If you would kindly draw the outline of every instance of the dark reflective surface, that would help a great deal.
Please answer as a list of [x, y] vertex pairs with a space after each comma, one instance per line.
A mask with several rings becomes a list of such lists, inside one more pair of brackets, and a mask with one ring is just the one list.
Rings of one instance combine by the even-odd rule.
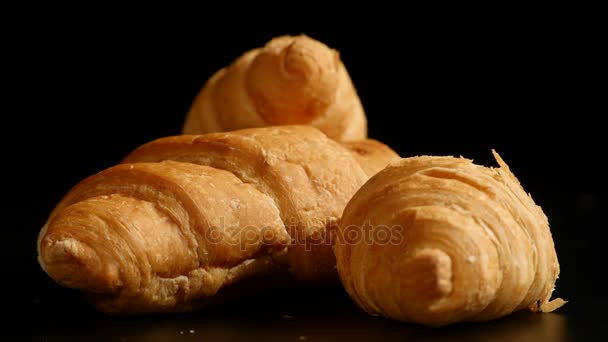
[[4, 333], [44, 341], [80, 340], [153, 341], [194, 340], [217, 341], [251, 340], [270, 341], [331, 341], [340, 340], [363, 341], [373, 340], [390, 341], [542, 341], [567, 341], [583, 338], [587, 340], [601, 340], [601, 336], [591, 331], [594, 313], [577, 315], [575, 320], [571, 314], [581, 306], [570, 305], [556, 313], [547, 314], [517, 313], [492, 322], [459, 324], [442, 328], [430, 328], [369, 316], [359, 310], [340, 289], [312, 290], [293, 289], [279, 291], [191, 314], [129, 317], [114, 317], [96, 313], [77, 295], [71, 291], [52, 291], [28, 304], [13, 318], [18, 320]]

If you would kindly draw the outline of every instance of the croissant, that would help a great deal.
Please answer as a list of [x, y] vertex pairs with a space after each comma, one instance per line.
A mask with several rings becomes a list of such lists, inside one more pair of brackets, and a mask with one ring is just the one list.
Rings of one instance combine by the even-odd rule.
[[345, 209], [339, 228], [340, 233], [335, 245], [338, 272], [347, 291], [357, 304], [370, 313], [405, 321], [437, 326], [463, 321], [486, 321], [526, 308], [535, 311], [551, 311], [566, 303], [560, 299], [549, 301], [559, 272], [559, 265], [547, 219], [542, 210], [523, 189], [504, 161], [494, 152], [499, 168], [488, 168], [474, 164], [468, 159], [447, 157], [421, 157], [407, 158], [393, 163], [368, 181], [354, 196]]
[[344, 147], [310, 126], [281, 126], [195, 136], [178, 136], [159, 139], [139, 147], [120, 164], [87, 178], [69, 191], [52, 212], [38, 239], [39, 263], [49, 276], [62, 285], [83, 290], [88, 298], [101, 312], [120, 313], [189, 311], [197, 308], [224, 288], [252, 276], [291, 271], [295, 278], [315, 282], [338, 281], [333, 253], [325, 230], [337, 221], [350, 197], [372, 174], [398, 156], [379, 141], [363, 141]]
[[262, 48], [254, 49], [244, 54], [229, 66], [218, 71], [209, 79], [194, 101], [186, 118], [183, 129], [183, 134], [197, 134], [226, 131], [254, 127], [296, 124], [309, 124], [318, 128], [331, 138], [341, 141], [366, 139], [367, 133], [367, 122], [362, 105], [346, 69], [340, 59], [338, 53], [322, 43], [303, 35], [299, 36], [283, 36], [273, 39]]

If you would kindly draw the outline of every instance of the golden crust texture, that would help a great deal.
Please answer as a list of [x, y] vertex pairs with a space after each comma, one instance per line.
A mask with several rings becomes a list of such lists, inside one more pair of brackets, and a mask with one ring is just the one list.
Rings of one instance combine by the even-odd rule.
[[334, 248], [340, 277], [348, 293], [366, 311], [400, 320], [431, 325], [443, 325], [461, 321], [484, 321], [500, 317], [515, 311], [528, 308], [533, 311], [550, 311], [566, 303], [560, 299], [549, 301], [560, 270], [547, 218], [542, 210], [523, 189], [506, 164], [495, 154], [500, 168], [489, 168], [473, 164], [470, 160], [450, 157], [421, 157], [407, 158], [393, 163], [368, 181], [354, 196], [345, 209], [339, 228], [343, 239], [338, 239]]
[[385, 145], [376, 145], [367, 155], [355, 154], [310, 126], [282, 126], [203, 135], [187, 135], [164, 138], [145, 144], [126, 157], [123, 163], [91, 176], [74, 187], [55, 208], [38, 238], [39, 263], [53, 279], [62, 285], [83, 290], [99, 310], [112, 313], [191, 311], [217, 294], [219, 290], [252, 276], [291, 272], [296, 278], [320, 283], [337, 281], [334, 256], [326, 236], [327, 228], [335, 224], [350, 197], [369, 177], [361, 163], [377, 165], [380, 159], [390, 162]]
[[247, 128], [278, 125], [309, 124], [318, 128], [331, 138], [340, 141], [345, 141], [365, 139], [367, 135], [367, 123], [362, 105], [346, 69], [341, 61], [337, 52], [324, 44], [304, 35], [298, 36], [282, 36], [273, 39], [263, 47], [246, 52], [229, 66], [218, 71], [209, 79], [194, 101], [186, 118], [183, 130], [183, 134], [199, 134]]

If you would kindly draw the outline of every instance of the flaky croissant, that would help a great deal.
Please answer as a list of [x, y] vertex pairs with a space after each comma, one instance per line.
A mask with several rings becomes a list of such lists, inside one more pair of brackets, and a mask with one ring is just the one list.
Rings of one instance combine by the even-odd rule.
[[112, 313], [126, 313], [192, 310], [226, 286], [255, 275], [291, 270], [296, 278], [313, 281], [337, 281], [334, 256], [326, 236], [326, 229], [338, 219], [351, 196], [370, 176], [397, 156], [387, 147], [375, 141], [362, 141], [345, 148], [311, 126], [281, 126], [195, 136], [177, 136], [156, 140], [137, 149], [118, 165], [90, 177], [73, 188], [56, 207], [39, 235], [38, 246], [40, 266], [59, 284], [83, 290], [99, 310]]
[[547, 219], [542, 210], [523, 189], [506, 164], [494, 153], [501, 168], [488, 168], [474, 164], [468, 159], [447, 157], [423, 157], [407, 158], [393, 163], [368, 181], [354, 196], [347, 206], [339, 226], [340, 233], [335, 246], [338, 270], [342, 281], [350, 296], [366, 311], [400, 320], [431, 325], [443, 325], [461, 321], [482, 321], [494, 319], [525, 308], [535, 311], [551, 311], [565, 303], [561, 298], [549, 302], [559, 271], [559, 266]]
[[320, 42], [303, 35], [298, 36], [284, 36], [273, 39], [263, 47], [252, 50], [244, 54], [229, 66], [220, 70], [209, 79], [194, 101], [186, 118], [183, 130], [184, 134], [199, 134], [213, 132], [227, 131], [244, 128], [296, 124], [309, 124], [318, 128], [331, 138], [341, 141], [365, 139], [367, 135], [367, 122], [362, 105], [350, 78], [337, 52]]

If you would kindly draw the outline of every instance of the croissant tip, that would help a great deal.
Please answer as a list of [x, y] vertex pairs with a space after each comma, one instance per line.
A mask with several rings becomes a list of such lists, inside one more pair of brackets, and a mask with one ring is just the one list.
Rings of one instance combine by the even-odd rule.
[[41, 262], [44, 266], [45, 271], [59, 283], [72, 288], [76, 288], [98, 293], [111, 293], [113, 290], [121, 285], [117, 267], [109, 263], [103, 263], [97, 252], [92, 248], [72, 237], [53, 239], [53, 236], [46, 236], [42, 241], [40, 258]]
[[433, 302], [441, 298], [448, 296], [452, 291], [452, 264], [450, 256], [441, 250], [426, 248], [416, 252], [413, 257], [407, 260], [405, 269], [409, 274], [410, 281], [408, 285], [416, 289], [415, 293], [419, 293], [419, 299]]
[[298, 36], [292, 39], [291, 43], [284, 47], [282, 52], [283, 56], [284, 69], [289, 75], [298, 76], [306, 78], [316, 74], [335, 70], [333, 50], [324, 44], [310, 38]]

